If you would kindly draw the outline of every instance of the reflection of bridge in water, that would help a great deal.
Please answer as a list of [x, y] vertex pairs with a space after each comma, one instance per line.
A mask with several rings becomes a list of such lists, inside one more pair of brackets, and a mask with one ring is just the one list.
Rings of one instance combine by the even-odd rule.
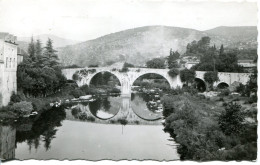
[[[108, 124], [111, 123], [119, 123], [117, 122], [121, 120], [125, 120], [129, 123], [127, 124], [149, 124], [153, 125], [155, 124], [159, 124], [161, 120], [162, 113], [159, 113], [155, 114], [151, 112], [146, 116], [150, 116], [148, 117], [142, 116], [142, 114], [133, 109], [132, 110], [131, 102], [131, 98], [129, 97], [118, 97], [115, 99], [120, 99], [121, 103], [119, 109], [115, 112], [114, 110], [114, 114], [107, 118], [103, 118], [94, 114], [89, 106], [90, 105], [85, 105], [80, 103], [76, 105], [73, 107], [71, 108], [76, 108], [74, 107], [80, 108], [83, 113], [84, 113], [89, 117], [95, 118], [95, 122], [100, 123]], [[71, 114], [71, 110], [67, 110], [67, 119], [71, 120], [75, 120], [75, 116], [74, 118]]]

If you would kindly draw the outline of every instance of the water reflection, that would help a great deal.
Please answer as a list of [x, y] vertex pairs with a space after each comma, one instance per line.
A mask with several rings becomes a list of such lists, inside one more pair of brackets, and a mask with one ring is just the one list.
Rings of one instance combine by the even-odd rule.
[[90, 112], [96, 117], [100, 119], [105, 119], [103, 120], [109, 119], [115, 116], [119, 111], [121, 107], [121, 98], [119, 97], [98, 97], [94, 102], [90, 102], [89, 105]]
[[14, 159], [15, 157], [15, 147], [16, 129], [14, 127], [8, 126], [4, 126], [0, 125], [0, 158], [3, 159]]
[[61, 122], [66, 118], [66, 114], [64, 110], [63, 111], [64, 106], [59, 108], [51, 109], [42, 113], [39, 118], [37, 118], [24, 124], [19, 125], [17, 126], [16, 137], [16, 143], [26, 142], [28, 145], [30, 150], [31, 150], [33, 146], [36, 150], [38, 148], [40, 144], [40, 139], [43, 143], [43, 145], [46, 151], [50, 149], [51, 147], [51, 142], [55, 137], [57, 130], [56, 128], [61, 126]]
[[[162, 114], [162, 105], [160, 102], [160, 98], [158, 94], [145, 94], [140, 93], [136, 94], [132, 94], [131, 98], [127, 97], [118, 97], [106, 96], [98, 97], [95, 101], [87, 103], [79, 103], [71, 109], [71, 113], [75, 119], [86, 120], [94, 117], [97, 119], [106, 120], [110, 119], [111, 122], [118, 121], [127, 120], [131, 122], [138, 123], [144, 121], [142, 120], [149, 121], [153, 121], [161, 119]], [[161, 111], [158, 111], [160, 107]]]
[[[145, 159], [168, 160], [178, 159], [177, 150], [168, 144], [169, 135], [162, 131], [163, 127], [160, 123], [160, 118], [161, 114], [150, 108], [148, 103], [155, 100], [157, 96], [134, 94], [131, 98], [125, 97], [99, 97], [93, 102], [78, 103], [59, 107], [44, 112], [35, 118], [27, 119], [16, 124], [14, 128], [10, 126], [0, 126], [1, 142], [0, 153], [1, 159], [28, 159], [32, 158], [37, 159], [48, 159], [52, 158], [59, 159], [86, 159], [90, 160], [111, 159], [119, 160], [122, 159]], [[75, 122], [74, 120], [84, 120], [84, 122]]]

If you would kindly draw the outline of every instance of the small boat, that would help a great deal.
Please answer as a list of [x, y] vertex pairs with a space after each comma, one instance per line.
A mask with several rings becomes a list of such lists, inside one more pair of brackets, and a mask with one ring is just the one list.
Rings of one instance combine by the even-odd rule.
[[37, 115], [39, 113], [37, 112], [33, 112], [29, 115], [32, 116]]

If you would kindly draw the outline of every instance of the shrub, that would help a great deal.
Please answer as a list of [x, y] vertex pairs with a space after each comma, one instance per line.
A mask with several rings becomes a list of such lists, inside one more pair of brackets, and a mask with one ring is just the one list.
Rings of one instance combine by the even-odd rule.
[[18, 102], [24, 101], [26, 99], [24, 94], [21, 92], [17, 92], [17, 94], [13, 93], [12, 94], [11, 99], [10, 97], [11, 102], [17, 103]]
[[82, 86], [81, 85], [80, 89], [83, 93], [88, 94], [89, 92], [89, 88], [87, 84], [86, 84]]
[[32, 112], [33, 108], [32, 103], [30, 102], [23, 101], [21, 102], [15, 103], [11, 106], [11, 110], [16, 113], [20, 116], [28, 115]]
[[122, 91], [120, 89], [116, 88], [112, 88], [111, 93], [120, 93]]
[[205, 73], [204, 76], [204, 80], [208, 83], [209, 83], [211, 89], [213, 89], [213, 83], [219, 80], [218, 73], [218, 72], [209, 71]]
[[128, 121], [125, 119], [120, 119], [116, 120], [121, 124], [124, 125], [128, 124]]
[[235, 91], [241, 94], [244, 94], [245, 90], [245, 84], [244, 86], [241, 82], [236, 88], [236, 90]]
[[199, 91], [195, 88], [187, 86], [185, 86], [184, 88], [183, 86], [183, 91], [188, 93], [192, 95], [196, 95], [198, 92]]
[[126, 67], [123, 67], [123, 68], [118, 71], [120, 72], [128, 72], [130, 70]]
[[242, 128], [242, 123], [244, 120], [244, 115], [241, 110], [241, 106], [235, 103], [231, 102], [226, 105], [228, 106], [225, 106], [225, 111], [221, 113], [221, 114], [218, 121], [220, 127], [223, 132], [227, 135], [236, 134], [240, 132]]
[[75, 107], [75, 109], [74, 107], [71, 111], [71, 114], [76, 118], [80, 117], [78, 116], [81, 111], [80, 108]]
[[78, 97], [82, 96], [86, 94], [82, 91], [78, 89], [71, 91], [70, 94], [71, 95], [75, 97], [76, 98], [80, 98]]
[[219, 95], [220, 96], [229, 96], [231, 92], [230, 91], [229, 89], [221, 89]]
[[253, 104], [251, 103], [256, 103], [257, 101], [257, 96], [256, 95], [252, 95], [251, 97], [250, 95], [250, 99], [249, 97], [248, 103]]
[[78, 119], [79, 117], [79, 119], [84, 121], [88, 119], [88, 117], [86, 113], [80, 113]]
[[87, 120], [93, 122], [95, 121], [95, 118], [93, 116], [89, 116], [88, 118], [87, 116]]
[[125, 62], [123, 67], [126, 68], [131, 68], [136, 67], [134, 65], [129, 63]]
[[170, 89], [169, 92], [171, 95], [177, 95], [185, 93], [184, 92], [182, 88], [178, 87], [174, 89]]
[[168, 73], [171, 77], [175, 77], [179, 74], [179, 70], [175, 68], [173, 68], [169, 70]]
[[94, 67], [99, 67], [96, 63], [96, 65], [91, 64], [93, 65], [90, 65], [88, 66], [89, 68]]

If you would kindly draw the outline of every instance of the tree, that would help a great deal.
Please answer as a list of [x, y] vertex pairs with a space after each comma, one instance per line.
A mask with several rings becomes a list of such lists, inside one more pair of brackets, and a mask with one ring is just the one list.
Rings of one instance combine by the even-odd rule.
[[[29, 97], [32, 96], [36, 97], [39, 96], [46, 96], [50, 94], [56, 93], [58, 91], [62, 88], [66, 81], [66, 79], [63, 75], [61, 71], [61, 67], [57, 64], [59, 64], [57, 60], [54, 55], [50, 55], [50, 58], [46, 56], [40, 56], [37, 58], [30, 58], [36, 56], [25, 57], [23, 62], [18, 65], [17, 72], [17, 84], [18, 90], [23, 91], [25, 95]], [[47, 44], [47, 50], [49, 50], [53, 49], [51, 45], [53, 44], [49, 44], [49, 47]], [[31, 45], [31, 49], [28, 50], [35, 50], [34, 48], [32, 49], [32, 43]], [[40, 43], [38, 40], [38, 44]], [[45, 53], [47, 52], [46, 50]]]
[[219, 54], [220, 56], [224, 54], [224, 47], [222, 43], [221, 45]]
[[53, 66], [58, 65], [58, 57], [56, 53], [57, 52], [53, 47], [52, 41], [53, 42], [50, 38], [48, 38], [45, 49], [44, 54], [45, 58], [46, 58], [50, 59], [48, 60], [49, 64], [47, 65]]
[[35, 54], [36, 54], [35, 50], [35, 46], [33, 37], [31, 37], [31, 41], [28, 46], [28, 53], [30, 58], [34, 61], [35, 59]]
[[31, 102], [21, 101], [22, 102], [15, 103], [12, 105], [11, 110], [15, 112], [20, 116], [29, 115], [33, 109], [32, 103]]
[[146, 66], [149, 68], [153, 68], [164, 69], [165, 67], [165, 60], [161, 58], [155, 58], [146, 62]]
[[35, 49], [35, 53], [37, 59], [39, 57], [42, 56], [42, 44], [40, 40], [38, 39], [36, 42]]
[[251, 93], [254, 93], [255, 96], [257, 96], [258, 85], [257, 84], [257, 79], [258, 75], [257, 77], [258, 73], [257, 68], [255, 68], [253, 73], [251, 76], [250, 74], [250, 78], [246, 85], [246, 89], [245, 89], [246, 91], [245, 92], [247, 96], [250, 96]]
[[195, 77], [196, 74], [194, 70], [184, 69], [185, 70], [181, 70], [180, 73], [180, 77], [182, 82], [186, 83], [186, 84], [188, 87], [190, 82], [191, 83], [194, 81]]
[[204, 79], [209, 85], [210, 89], [213, 89], [213, 83], [219, 81], [218, 72], [210, 71], [208, 73], [207, 71], [204, 75]]
[[177, 50], [176, 52], [172, 51], [172, 49], [171, 48], [170, 52], [170, 54], [167, 58], [168, 66], [171, 70], [171, 68], [175, 68], [178, 67], [177, 59], [179, 59], [180, 55]]
[[218, 122], [221, 129], [224, 133], [224, 134], [228, 135], [235, 134], [239, 133], [243, 128], [242, 126], [243, 126], [242, 122], [243, 122], [245, 117], [244, 116], [243, 112], [241, 110], [241, 106], [235, 103], [231, 102], [225, 107], [225, 111], [220, 115]]
[[173, 68], [169, 70], [168, 73], [171, 77], [175, 77], [179, 74], [179, 70], [175, 68]]
[[123, 66], [123, 67], [128, 68], [134, 68], [135, 66], [133, 64], [125, 62]]

